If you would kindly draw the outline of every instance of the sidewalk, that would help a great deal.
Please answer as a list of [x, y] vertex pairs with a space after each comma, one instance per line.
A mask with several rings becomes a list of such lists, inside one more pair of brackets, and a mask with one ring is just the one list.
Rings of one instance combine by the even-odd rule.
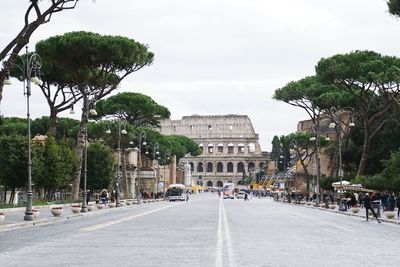
[[[289, 203], [281, 201], [275, 201], [272, 199], [274, 203], [278, 203], [282, 204], [289, 205], [297, 206], [307, 208], [316, 209], [339, 214], [358, 217], [366, 219], [365, 210], [364, 208], [360, 208], [360, 211], [357, 213], [353, 213], [351, 209], [349, 209], [346, 211], [339, 211], [337, 206], [335, 209], [328, 209], [324, 207], [324, 203], [321, 203], [322, 207], [315, 207], [311, 205]], [[378, 219], [381, 221], [400, 225], [400, 218], [394, 217], [396, 218], [390, 219], [386, 218], [381, 209], [380, 211], [381, 217]], [[374, 218], [372, 214], [371, 216], [369, 216], [370, 220], [375, 220], [375, 216]], [[397, 211], [393, 211], [396, 213], [396, 217], [397, 215]]]
[[24, 221], [24, 217], [26, 208], [25, 207], [4, 209], [0, 210], [5, 213], [5, 219], [0, 225], [0, 232], [5, 231], [12, 230], [18, 228], [26, 227], [43, 224], [53, 223], [60, 222], [72, 219], [99, 214], [110, 211], [115, 210], [128, 208], [139, 204], [126, 205], [125, 203], [122, 207], [118, 207], [111, 208], [107, 205], [104, 209], [98, 209], [95, 203], [93, 210], [89, 212], [85, 213], [74, 213], [71, 211], [70, 204], [57, 204], [57, 206], [63, 206], [63, 214], [58, 217], [54, 217], [51, 212], [50, 207], [55, 205], [34, 206], [35, 209], [38, 209], [39, 215], [37, 219], [33, 221]]

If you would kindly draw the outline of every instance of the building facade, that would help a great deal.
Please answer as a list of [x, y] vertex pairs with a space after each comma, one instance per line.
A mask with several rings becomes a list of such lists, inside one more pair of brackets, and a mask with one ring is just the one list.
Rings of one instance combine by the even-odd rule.
[[267, 165], [268, 157], [263, 154], [260, 147], [258, 134], [256, 134], [250, 119], [247, 115], [211, 115], [205, 116], [194, 115], [190, 116], [185, 116], [180, 120], [161, 120], [160, 133], [166, 135], [182, 135], [190, 138], [196, 142], [202, 150], [201, 155], [195, 157], [188, 155], [181, 159], [181, 165], [186, 165], [190, 169], [191, 181], [195, 184], [211, 187], [221, 187], [224, 182], [231, 181], [237, 184], [244, 179], [245, 176], [250, 175], [254, 177], [260, 170], [265, 172], [265, 168]]

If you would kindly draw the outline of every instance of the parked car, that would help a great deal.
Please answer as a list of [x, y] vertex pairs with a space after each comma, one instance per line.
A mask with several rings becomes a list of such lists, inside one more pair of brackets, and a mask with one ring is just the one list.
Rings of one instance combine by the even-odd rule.
[[240, 191], [236, 194], [236, 198], [239, 199], [244, 199], [246, 192], [242, 191]]

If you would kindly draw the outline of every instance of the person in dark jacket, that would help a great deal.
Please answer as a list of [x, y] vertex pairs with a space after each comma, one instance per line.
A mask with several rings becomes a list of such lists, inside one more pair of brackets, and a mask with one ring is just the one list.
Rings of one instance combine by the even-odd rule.
[[396, 204], [398, 209], [397, 214], [397, 215], [400, 219], [400, 193], [399, 193], [396, 199]]
[[378, 218], [376, 214], [372, 208], [372, 204], [371, 199], [368, 192], [367, 194], [366, 192], [364, 199], [364, 205], [366, 212], [366, 221], [370, 220], [369, 219], [368, 210], [371, 210], [375, 218], [377, 219], [378, 223], [382, 223], [381, 222]]

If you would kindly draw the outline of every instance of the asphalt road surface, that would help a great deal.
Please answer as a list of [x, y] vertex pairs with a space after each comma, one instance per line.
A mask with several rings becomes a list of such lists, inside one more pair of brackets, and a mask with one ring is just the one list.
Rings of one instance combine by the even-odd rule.
[[254, 198], [249, 201], [234, 199], [222, 199], [210, 193], [199, 195], [193, 195], [188, 202], [158, 202], [111, 209], [76, 218], [63, 218], [54, 222], [4, 231], [0, 230], [0, 266], [147, 266], [179, 267], [184, 266], [218, 267], [261, 266], [400, 266], [400, 258], [398, 247], [400, 240], [400, 226], [389, 223], [379, 224], [375, 221], [366, 222], [363, 218], [344, 215], [301, 206], [278, 203], [268, 199], [258, 199]]

